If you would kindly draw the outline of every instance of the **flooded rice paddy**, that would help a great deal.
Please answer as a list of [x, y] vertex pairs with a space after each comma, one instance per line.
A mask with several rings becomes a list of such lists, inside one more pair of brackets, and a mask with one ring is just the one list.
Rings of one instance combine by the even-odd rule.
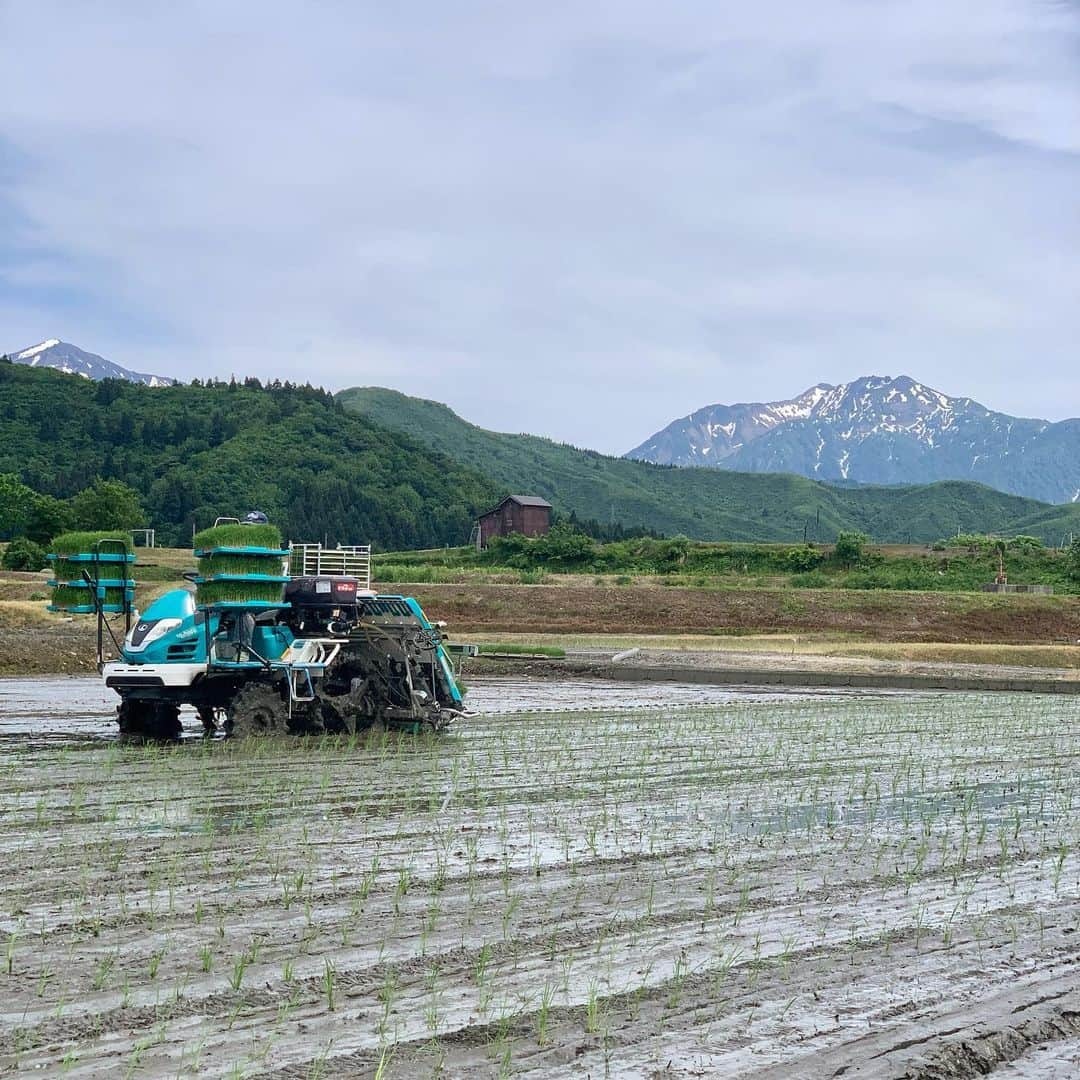
[[398, 737], [232, 742], [191, 737], [174, 746], [121, 745], [114, 732], [111, 697], [91, 679], [0, 681], [0, 1072], [76, 1076], [857, 1076], [1074, 1075], [1080, 1036], [1079, 702], [1035, 695], [782, 693], [716, 687], [476, 679], [470, 703], [484, 712], [437, 739]]

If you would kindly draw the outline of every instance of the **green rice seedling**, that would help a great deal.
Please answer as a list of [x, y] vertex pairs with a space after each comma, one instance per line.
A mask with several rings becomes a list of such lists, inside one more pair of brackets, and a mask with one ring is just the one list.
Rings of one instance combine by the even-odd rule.
[[220, 574], [240, 575], [259, 574], [281, 575], [283, 571], [283, 557], [274, 555], [241, 554], [225, 551], [201, 557], [197, 563], [198, 573], [205, 577]]
[[377, 997], [384, 1007], [378, 1027], [379, 1036], [384, 1036], [388, 1028], [389, 1018], [396, 1000], [398, 988], [397, 972], [392, 967], [388, 967], [385, 974], [383, 983], [378, 992]]
[[262, 602], [279, 603], [283, 595], [284, 583], [255, 581], [211, 581], [200, 583], [197, 587], [197, 600], [199, 604], [206, 605], [221, 603]]
[[271, 524], [238, 525], [234, 524], [225, 524], [203, 530], [193, 536], [193, 547], [197, 550], [205, 550], [220, 547], [261, 547], [280, 550], [282, 542], [280, 528]]
[[[91, 531], [71, 532], [59, 535], [50, 542], [50, 551], [58, 556], [89, 553], [95, 549], [95, 545], [102, 541], [111, 541], [113, 545], [119, 543], [127, 554], [135, 552], [131, 536], [121, 531], [113, 530], [105, 531]], [[115, 551], [115, 546], [111, 546], [108, 550]]]
[[232, 989], [237, 992], [241, 989], [243, 982], [246, 969], [248, 965], [248, 954], [244, 952], [235, 957], [233, 964], [229, 982]]
[[335, 1012], [335, 985], [336, 971], [332, 962], [328, 958], [324, 962], [324, 968], [323, 987], [327, 1003], [328, 1011]]
[[390, 1063], [392, 1059], [392, 1052], [385, 1047], [381, 1049], [379, 1060], [374, 1075], [374, 1080], [385, 1080]]
[[[94, 603], [89, 590], [65, 585], [60, 585], [53, 590], [52, 603], [59, 608], [69, 608], [90, 605]], [[115, 606], [123, 604], [124, 590], [120, 588], [105, 587], [104, 593], [103, 604]]]
[[97, 966], [92, 982], [92, 986], [95, 991], [99, 991], [103, 989], [114, 966], [118, 953], [113, 953], [107, 955], [100, 960]]
[[548, 1025], [551, 1012], [552, 1003], [555, 999], [555, 987], [549, 983], [545, 983], [540, 993], [540, 1007], [537, 1011], [536, 1023], [537, 1027], [537, 1046], [542, 1047], [548, 1040]]
[[589, 983], [585, 1008], [585, 1031], [590, 1034], [598, 1032], [600, 1028], [600, 1002], [598, 984], [594, 981]]
[[485, 942], [481, 947], [477, 954], [474, 964], [474, 980], [478, 986], [482, 986], [484, 981], [485, 974], [488, 968], [492, 955], [492, 949], [489, 943]]

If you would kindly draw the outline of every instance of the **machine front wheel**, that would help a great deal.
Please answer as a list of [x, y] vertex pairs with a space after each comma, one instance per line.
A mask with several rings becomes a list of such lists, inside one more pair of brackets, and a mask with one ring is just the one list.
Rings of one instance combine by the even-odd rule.
[[117, 708], [117, 718], [120, 734], [125, 736], [163, 740], [174, 740], [179, 738], [182, 732], [178, 706], [168, 702], [124, 699]]

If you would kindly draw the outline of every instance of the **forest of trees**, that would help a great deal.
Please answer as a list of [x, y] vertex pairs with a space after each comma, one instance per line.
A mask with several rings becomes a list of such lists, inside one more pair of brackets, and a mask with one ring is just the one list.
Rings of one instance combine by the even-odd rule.
[[[326, 390], [277, 382], [262, 386], [257, 379], [155, 388], [114, 380], [93, 382], [52, 371], [0, 363], [0, 474], [44, 497], [39, 504], [63, 518], [79, 493], [100, 488], [100, 481], [120, 481], [136, 493], [147, 524], [156, 528], [159, 544], [188, 544], [193, 527], [204, 528], [218, 516], [237, 516], [253, 508], [262, 509], [292, 540], [351, 543], [369, 542], [386, 549], [464, 544], [476, 512], [495, 502], [502, 492], [490, 481], [399, 432], [391, 432], [344, 411]], [[0, 509], [0, 540], [25, 533], [29, 526]]]

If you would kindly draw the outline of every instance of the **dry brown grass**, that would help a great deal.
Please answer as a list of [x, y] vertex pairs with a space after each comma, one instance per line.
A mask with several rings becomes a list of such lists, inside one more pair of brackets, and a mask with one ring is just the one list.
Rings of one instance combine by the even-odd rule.
[[163, 547], [151, 548], [137, 547], [136, 552], [136, 566], [157, 566], [167, 568], [178, 572], [195, 568], [196, 561], [191, 547], [177, 548], [167, 548]]
[[10, 600], [0, 600], [0, 627], [11, 629], [59, 624], [63, 618], [46, 610], [46, 601]]

